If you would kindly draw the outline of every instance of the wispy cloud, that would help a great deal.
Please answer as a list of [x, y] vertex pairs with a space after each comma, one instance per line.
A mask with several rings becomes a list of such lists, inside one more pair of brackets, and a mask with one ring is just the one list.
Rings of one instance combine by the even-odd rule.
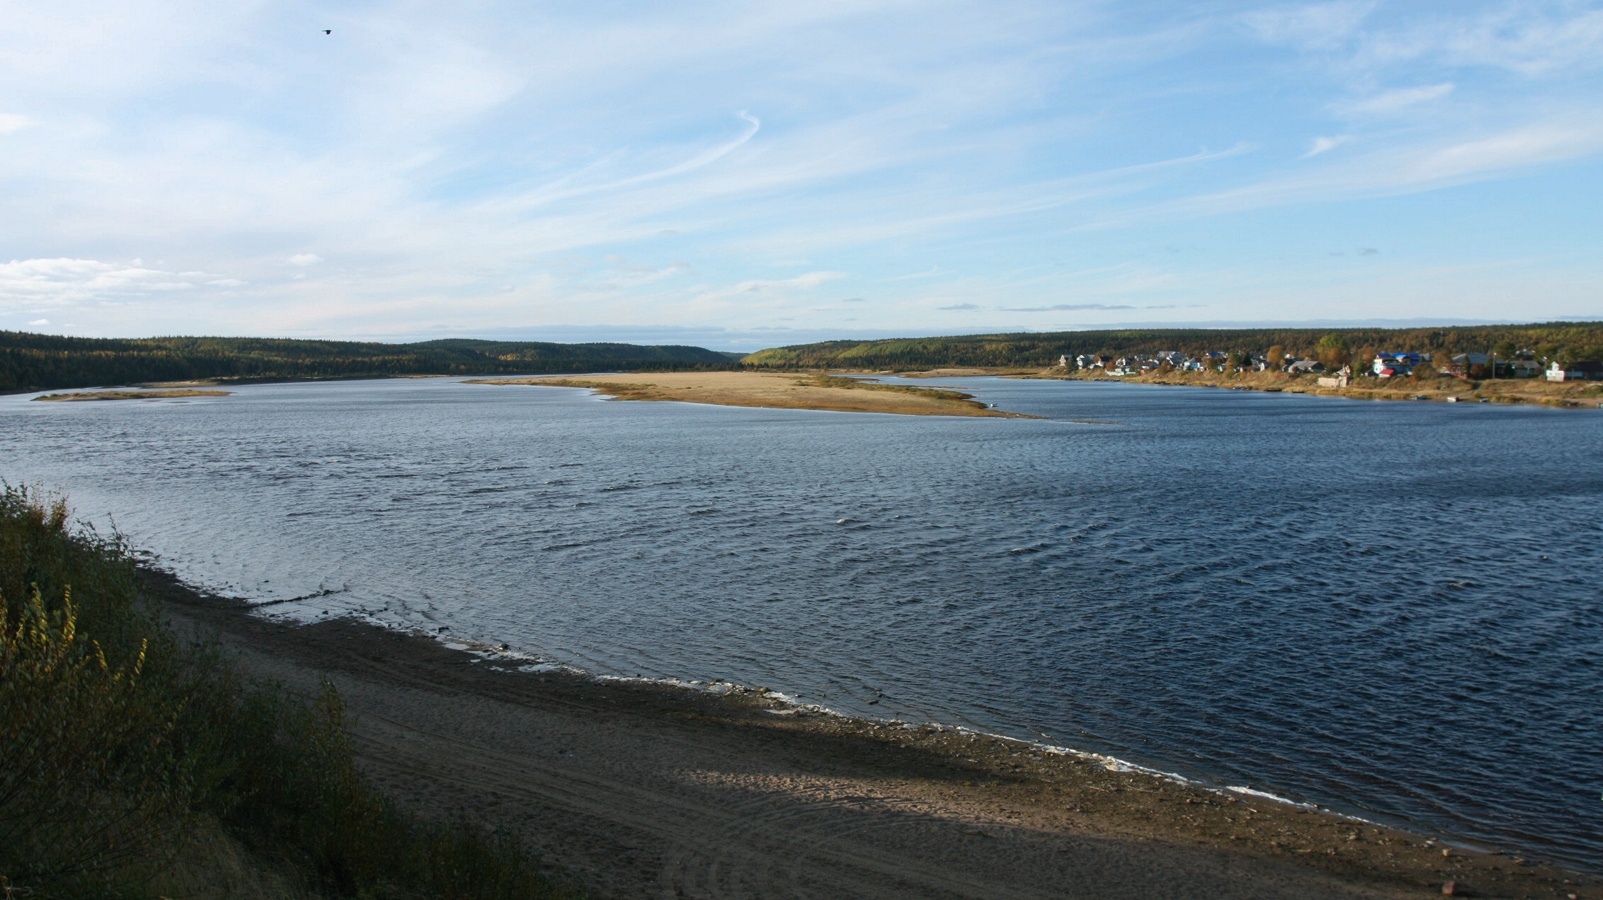
[[1342, 101], [1333, 105], [1337, 112], [1346, 115], [1391, 115], [1415, 106], [1446, 97], [1454, 91], [1455, 86], [1451, 81], [1427, 86], [1392, 89], [1356, 100]]
[[778, 302], [788, 298], [797, 292], [809, 291], [827, 282], [839, 280], [845, 277], [844, 273], [829, 271], [814, 271], [786, 279], [753, 279], [741, 281], [733, 285], [705, 290], [694, 297], [693, 302], [700, 305], [711, 305], [738, 298], [749, 301]]
[[1354, 34], [1378, 4], [1372, 0], [1353, 2], [1342, 1], [1282, 6], [1248, 12], [1241, 17], [1245, 25], [1261, 39], [1269, 42], [1323, 48], [1337, 45]]
[[1420, 153], [1397, 174], [1402, 183], [1424, 183], [1454, 181], [1590, 155], [1603, 149], [1603, 120], [1572, 124], [1541, 123]]
[[1132, 305], [1122, 304], [1088, 303], [1081, 303], [1077, 304], [1058, 304], [1046, 306], [1024, 307], [998, 307], [1002, 312], [1046, 312], [1104, 310], [1128, 310], [1138, 308]]
[[1309, 173], [1291, 174], [1278, 173], [1252, 184], [1213, 193], [1205, 193], [1122, 212], [1118, 218], [1086, 224], [1086, 230], [1133, 226], [1142, 223], [1191, 219], [1249, 210], [1337, 200], [1349, 201], [1427, 191], [1494, 178], [1507, 173], [1603, 153], [1603, 122], [1563, 124], [1542, 122], [1468, 140], [1443, 142], [1433, 141], [1376, 150]]
[[1566, 70], [1595, 70], [1603, 66], [1603, 10], [1589, 9], [1584, 4], [1516, 2], [1496, 5], [1489, 9], [1446, 18], [1428, 18], [1378, 37], [1371, 46], [1362, 49], [1360, 59], [1381, 64], [1432, 58], [1446, 65], [1499, 67], [1529, 77], [1542, 77]]
[[1302, 154], [1301, 158], [1306, 159], [1320, 155], [1352, 140], [1351, 135], [1341, 135], [1337, 136], [1323, 136], [1315, 138], [1308, 151]]
[[215, 277], [202, 272], [176, 272], [147, 267], [140, 263], [119, 264], [88, 259], [53, 258], [45, 259], [14, 260], [0, 265], [0, 308], [22, 309], [59, 306], [88, 301], [124, 300], [149, 295], [194, 290], [198, 284]]
[[11, 134], [35, 126], [38, 122], [29, 116], [7, 113], [0, 113], [0, 135]]

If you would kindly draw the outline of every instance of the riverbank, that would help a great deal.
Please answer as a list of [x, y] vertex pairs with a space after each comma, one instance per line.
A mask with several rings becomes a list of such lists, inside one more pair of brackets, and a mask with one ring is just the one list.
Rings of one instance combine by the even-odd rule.
[[530, 671], [526, 661], [340, 618], [302, 626], [260, 619], [236, 604], [199, 594], [165, 573], [146, 571], [144, 582], [179, 630], [214, 635], [240, 668], [310, 694], [326, 676], [346, 701], [357, 764], [401, 805], [438, 819], [512, 822], [544, 860], [574, 875], [598, 896], [787, 896], [799, 894], [882, 897], [1412, 897], [1453, 892], [1476, 897], [1603, 897], [1601, 880], [1249, 795], [1203, 789], [1095, 759], [953, 729], [854, 720], [789, 705], [771, 692], [718, 685], [696, 690], [650, 682], [596, 679], [565, 671]]
[[1066, 371], [1058, 367], [1033, 373], [999, 372], [1004, 377], [1063, 380], [1107, 381], [1307, 394], [1369, 400], [1503, 403], [1586, 409], [1603, 407], [1603, 382], [1549, 382], [1539, 379], [1499, 379], [1475, 380], [1447, 377], [1381, 379], [1370, 377], [1354, 379], [1345, 387], [1321, 385], [1318, 376], [1270, 372], [1233, 373], [1211, 372], [1179, 373], [1151, 373], [1116, 377], [1097, 370]]
[[731, 406], [887, 413], [896, 414], [1022, 418], [1019, 414], [992, 409], [963, 392], [898, 385], [884, 385], [824, 374], [713, 371], [701, 372], [632, 373], [576, 377], [550, 376], [469, 380], [467, 384], [574, 387], [588, 388], [617, 399], [643, 401], [676, 401]]

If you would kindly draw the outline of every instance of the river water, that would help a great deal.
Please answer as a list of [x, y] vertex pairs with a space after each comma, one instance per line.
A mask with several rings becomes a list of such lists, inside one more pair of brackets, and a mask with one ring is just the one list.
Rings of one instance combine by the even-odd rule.
[[1123, 384], [946, 378], [938, 382], [1041, 420], [939, 418], [603, 401], [581, 390], [463, 385], [450, 378], [242, 386], [231, 398], [59, 404], [0, 397], [0, 477], [67, 492], [79, 517], [120, 531], [187, 579], [301, 618], [348, 614], [493, 644], [595, 673], [760, 684], [846, 713], [962, 725], [1097, 752], [1217, 785], [1243, 786], [1357, 815], [1603, 871], [1603, 413], [1463, 404], [1389, 403]]

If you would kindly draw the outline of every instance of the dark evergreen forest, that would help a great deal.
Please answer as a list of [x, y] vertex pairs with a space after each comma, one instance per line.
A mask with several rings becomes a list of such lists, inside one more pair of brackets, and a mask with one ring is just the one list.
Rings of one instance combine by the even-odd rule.
[[738, 367], [729, 355], [689, 346], [648, 346], [608, 343], [569, 344], [452, 339], [406, 344], [251, 338], [163, 337], [144, 339], [94, 339], [0, 331], [0, 391], [24, 391], [191, 380], [252, 381], [431, 375], [540, 374], [653, 369], [709, 369]]

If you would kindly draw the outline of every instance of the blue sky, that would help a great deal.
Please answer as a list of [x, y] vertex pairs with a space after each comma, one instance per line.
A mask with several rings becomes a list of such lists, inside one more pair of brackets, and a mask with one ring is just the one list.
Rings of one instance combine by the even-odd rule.
[[1603, 9], [1597, 2], [927, 2], [820, 0], [807, 3], [235, 2], [0, 2], [0, 328], [94, 336], [225, 334], [407, 340], [451, 336], [684, 343], [740, 350], [828, 338], [1185, 324], [1547, 320], [1603, 317]]

